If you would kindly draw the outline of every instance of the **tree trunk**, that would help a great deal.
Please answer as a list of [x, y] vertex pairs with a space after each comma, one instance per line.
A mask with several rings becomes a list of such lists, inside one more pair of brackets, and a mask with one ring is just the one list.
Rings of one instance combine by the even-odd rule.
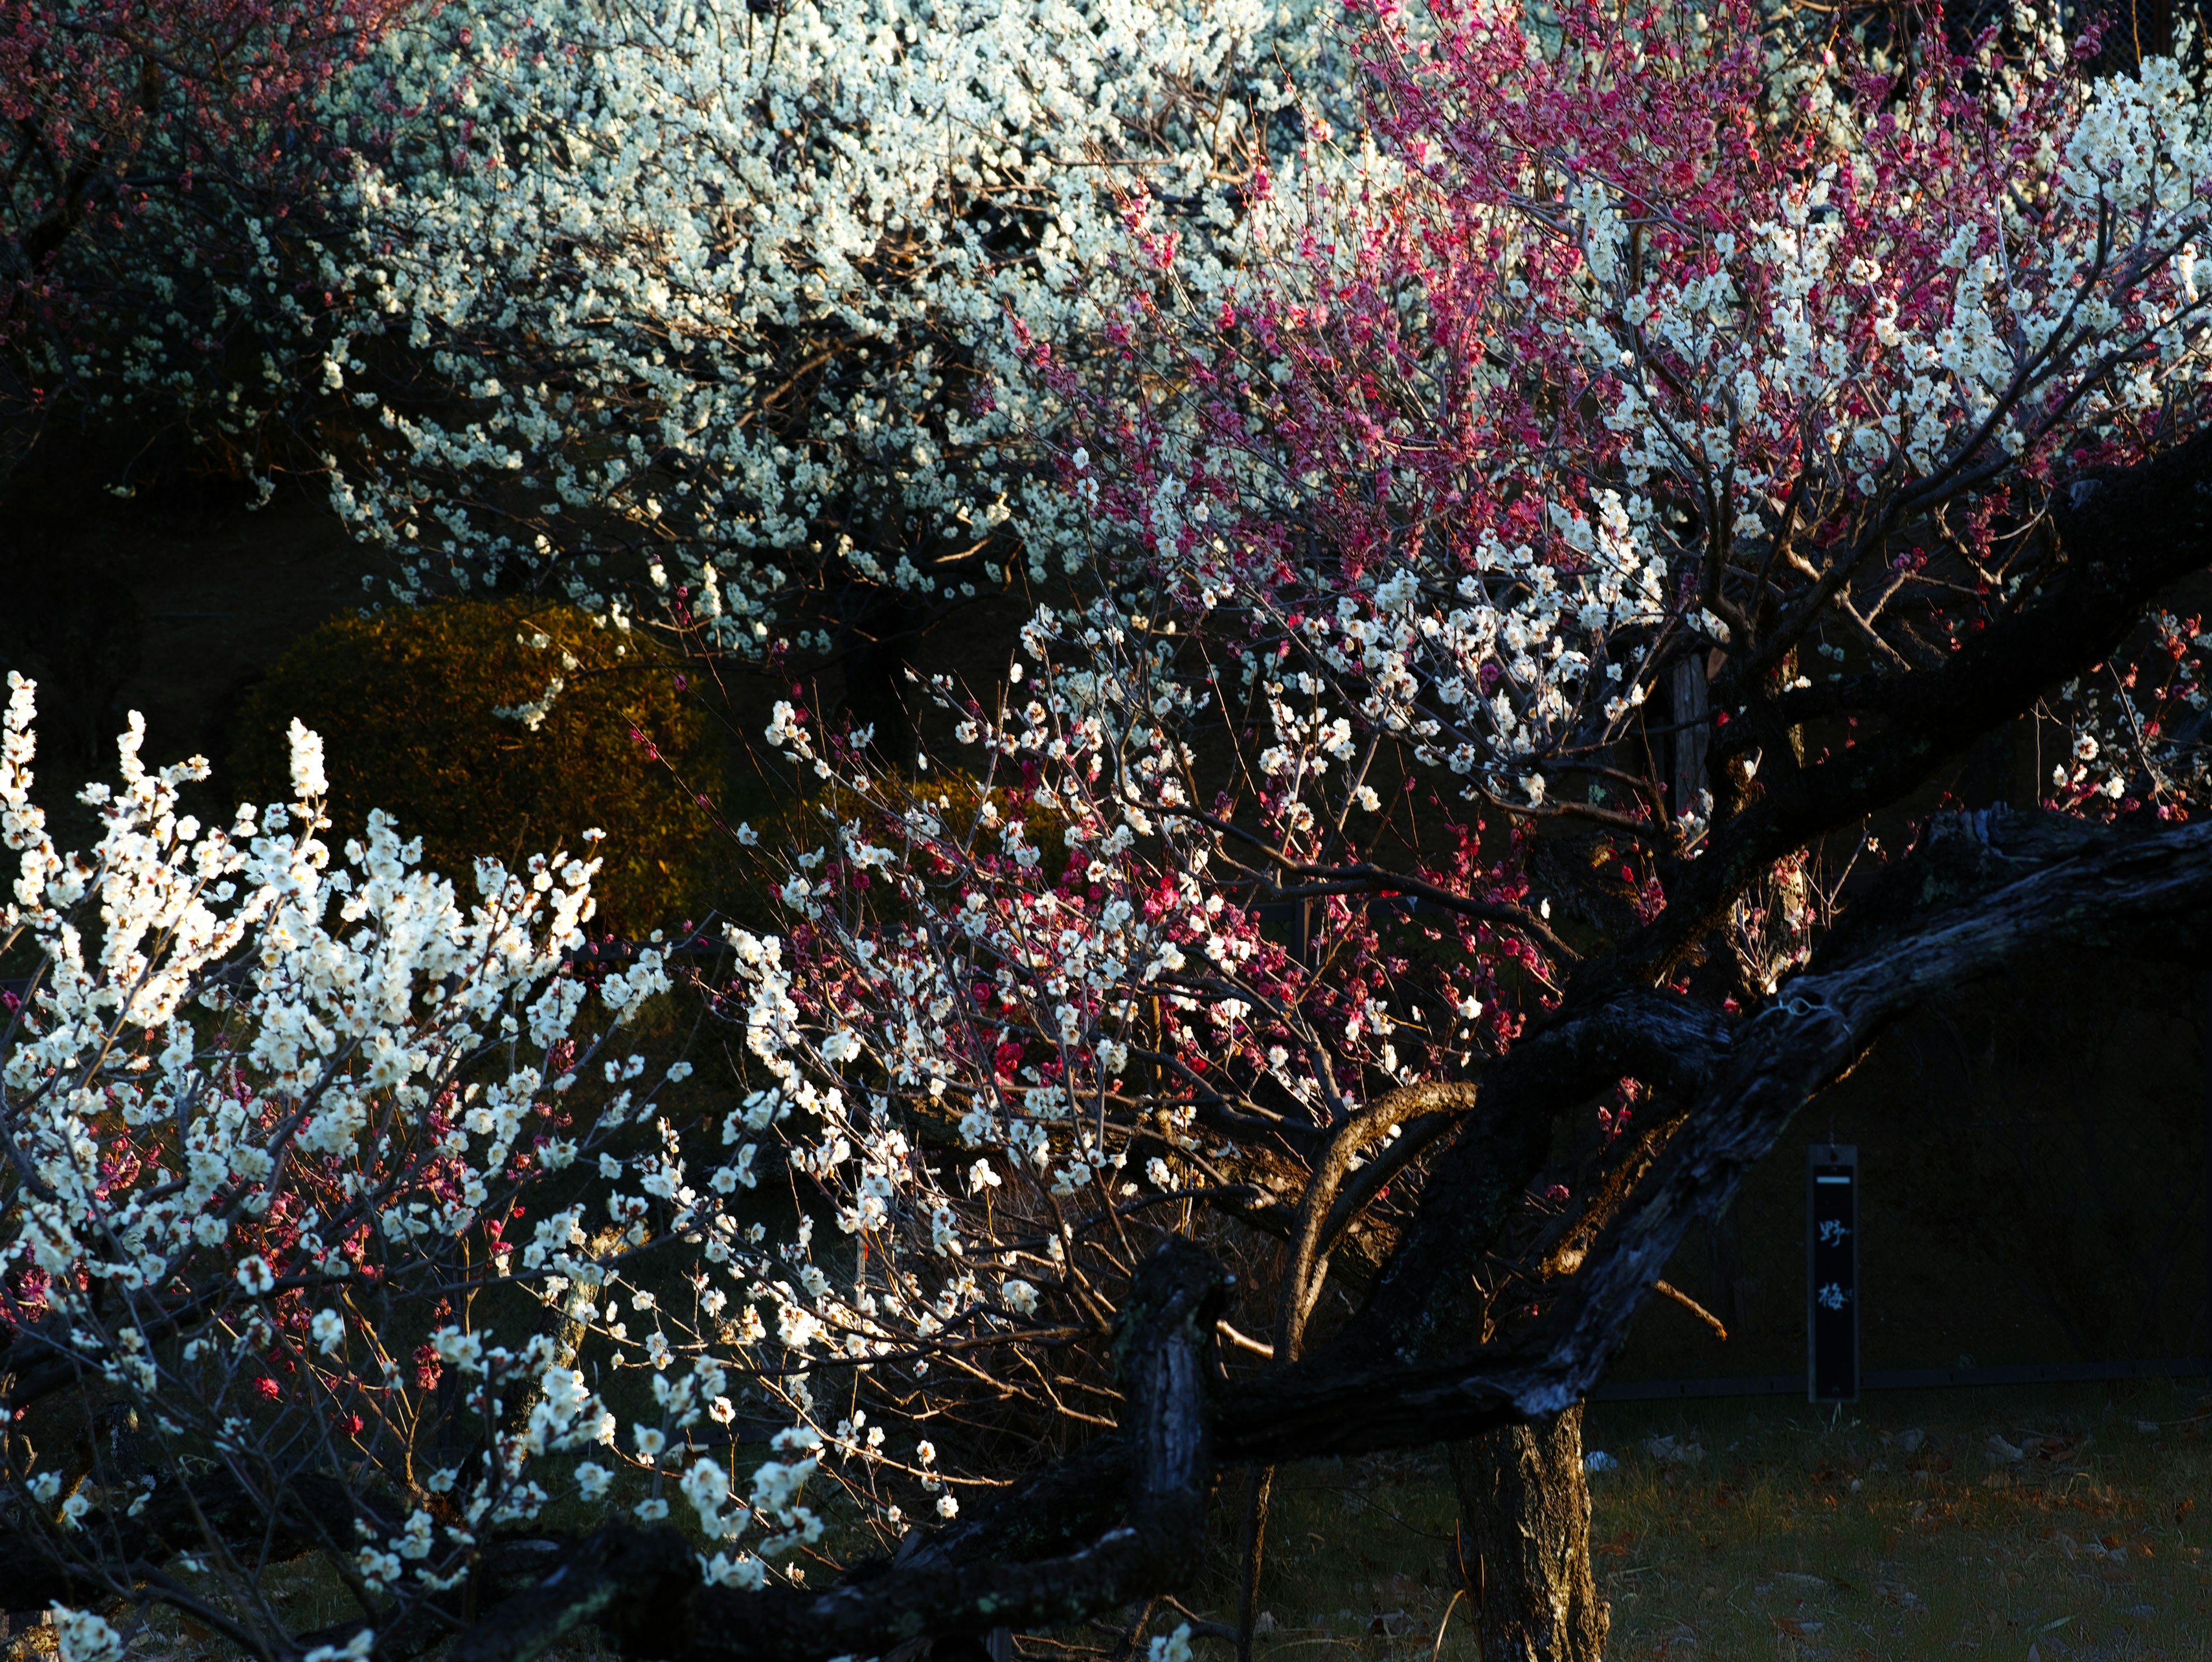
[[1449, 1446], [1449, 1455], [1462, 1514], [1461, 1556], [1476, 1616], [1484, 1662], [1602, 1662], [1609, 1615], [1595, 1586], [1589, 1555], [1590, 1505], [1583, 1464], [1578, 1405], [1550, 1422], [1510, 1426]]
[[1704, 796], [1708, 790], [1707, 762], [1711, 740], [1710, 690], [1705, 654], [1697, 648], [1674, 662], [1670, 670], [1670, 718], [1674, 728], [1668, 813], [1678, 821], [1686, 813], [1710, 819], [1712, 813]]

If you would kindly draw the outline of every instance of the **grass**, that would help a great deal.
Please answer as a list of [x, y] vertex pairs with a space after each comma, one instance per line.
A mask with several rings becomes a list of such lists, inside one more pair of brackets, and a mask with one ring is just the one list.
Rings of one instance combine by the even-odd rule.
[[[1939, 1656], [2201, 1662], [2212, 1657], [2212, 1522], [2197, 1507], [2212, 1486], [2212, 1402], [2196, 1389], [2150, 1383], [2026, 1391], [1883, 1393], [1835, 1415], [1779, 1399], [1593, 1408], [1585, 1435], [1620, 1464], [1592, 1479], [1594, 1562], [1612, 1613], [1612, 1659], [1836, 1659], [1838, 1662], [1909, 1662]], [[1453, 1557], [1454, 1503], [1441, 1459], [1316, 1462], [1279, 1475], [1262, 1603], [1265, 1654], [1298, 1662], [1361, 1653], [1388, 1662], [1438, 1656], [1471, 1662], [1480, 1653], [1465, 1601], [1443, 1622], [1459, 1581]], [[1190, 1607], [1214, 1621], [1231, 1620], [1234, 1594], [1225, 1555]]]
[[[2204, 1400], [2197, 1391], [2154, 1386], [1884, 1394], [1831, 1417], [1805, 1405], [1717, 1403], [1703, 1409], [1617, 1408], [1594, 1419], [1593, 1444], [1618, 1450], [1622, 1467], [1594, 1481], [1594, 1530], [1620, 1657], [1836, 1656], [1860, 1662], [1981, 1651], [2013, 1658], [2212, 1658], [2212, 1607], [2197, 1497], [2212, 1480]], [[1652, 1437], [1709, 1451], [1698, 1460], [1661, 1459], [1647, 1451]]]

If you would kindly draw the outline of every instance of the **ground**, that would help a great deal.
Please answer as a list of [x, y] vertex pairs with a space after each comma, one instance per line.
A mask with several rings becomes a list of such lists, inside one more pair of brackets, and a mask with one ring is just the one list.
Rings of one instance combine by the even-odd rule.
[[[2198, 1509], [2212, 1484], [2212, 1400], [2197, 1383], [1881, 1394], [1838, 1414], [1771, 1398], [1687, 1405], [1596, 1404], [1588, 1411], [1587, 1443], [1619, 1463], [1592, 1479], [1598, 1579], [1613, 1610], [1609, 1656], [1621, 1662], [1836, 1658], [1837, 1662], [1911, 1662], [1945, 1655], [2187, 1662], [2212, 1658], [2212, 1523]], [[1279, 1477], [1261, 1653], [1286, 1661], [1359, 1653], [1384, 1662], [1476, 1657], [1465, 1604], [1443, 1620], [1458, 1588], [1450, 1492], [1441, 1458], [1316, 1463]], [[1224, 1575], [1188, 1602], [1216, 1620], [1234, 1604]]]

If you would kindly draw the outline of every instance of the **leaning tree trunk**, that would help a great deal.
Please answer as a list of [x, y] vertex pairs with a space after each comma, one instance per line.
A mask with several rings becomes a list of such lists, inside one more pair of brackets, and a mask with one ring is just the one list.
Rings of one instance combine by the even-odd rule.
[[1595, 1587], [1589, 1554], [1590, 1504], [1583, 1460], [1579, 1405], [1551, 1422], [1509, 1426], [1449, 1446], [1449, 1459], [1462, 1515], [1460, 1554], [1476, 1616], [1483, 1662], [1602, 1662], [1609, 1616]]

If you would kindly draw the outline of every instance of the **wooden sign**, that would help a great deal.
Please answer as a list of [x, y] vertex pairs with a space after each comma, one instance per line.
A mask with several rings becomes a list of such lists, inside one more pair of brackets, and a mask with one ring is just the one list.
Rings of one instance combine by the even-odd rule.
[[1812, 1145], [1808, 1153], [1808, 1396], [1814, 1403], [1856, 1402], [1860, 1390], [1858, 1254], [1858, 1157], [1855, 1145]]

